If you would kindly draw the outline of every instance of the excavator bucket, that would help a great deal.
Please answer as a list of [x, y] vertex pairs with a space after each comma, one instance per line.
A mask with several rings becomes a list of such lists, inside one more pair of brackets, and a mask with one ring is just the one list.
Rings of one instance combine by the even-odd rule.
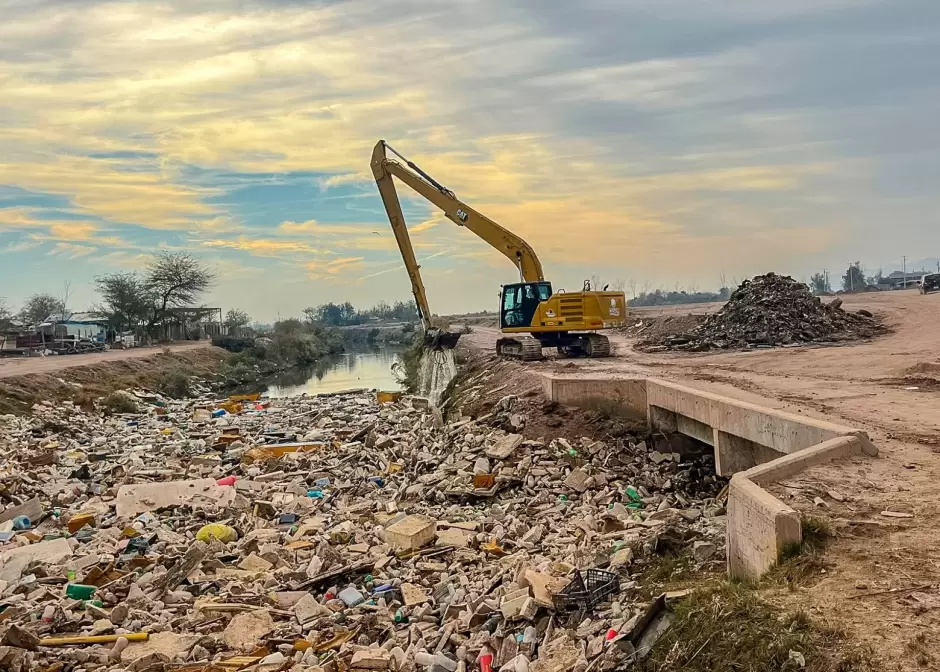
[[424, 347], [428, 349], [439, 350], [445, 350], [455, 348], [461, 334], [457, 332], [446, 331], [438, 328], [432, 328], [425, 331], [424, 340]]

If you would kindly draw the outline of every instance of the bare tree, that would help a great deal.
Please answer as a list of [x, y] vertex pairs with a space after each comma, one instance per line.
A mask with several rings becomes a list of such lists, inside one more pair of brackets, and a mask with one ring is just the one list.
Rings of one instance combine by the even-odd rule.
[[643, 283], [641, 291], [641, 294], [648, 294], [651, 287], [651, 284], [649, 280], [647, 280], [643, 282]]
[[156, 253], [153, 260], [148, 264], [145, 275], [145, 284], [154, 301], [153, 309], [147, 326], [149, 332], [155, 325], [166, 318], [172, 308], [189, 306], [196, 302], [212, 285], [216, 275], [198, 259], [189, 253], [164, 251]]
[[596, 292], [600, 286], [601, 281], [600, 276], [596, 274], [592, 274], [590, 278], [591, 288]]
[[727, 278], [726, 273], [723, 269], [719, 274], [719, 279], [720, 285], [719, 289], [727, 288]]
[[62, 306], [62, 312], [64, 316], [69, 311], [68, 306], [70, 298], [71, 292], [71, 280], [66, 280], [63, 284], [63, 289], [59, 296], [60, 301]]
[[617, 291], [624, 291], [626, 284], [626, 280], [621, 278], [617, 278], [613, 283], [613, 289]]
[[630, 278], [627, 283], [630, 288], [632, 296], [635, 300], [636, 296], [636, 292], [637, 282], [635, 278]]

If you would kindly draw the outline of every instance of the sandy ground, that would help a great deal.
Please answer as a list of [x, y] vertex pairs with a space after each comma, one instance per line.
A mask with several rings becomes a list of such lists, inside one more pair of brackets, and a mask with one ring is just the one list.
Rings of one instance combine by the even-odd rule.
[[[940, 487], [940, 388], [940, 293], [924, 296], [912, 291], [843, 296], [845, 310], [868, 309], [884, 320], [892, 334], [852, 346], [794, 348], [711, 354], [643, 353], [632, 350], [632, 340], [612, 334], [616, 356], [605, 360], [554, 359], [530, 364], [529, 368], [573, 375], [653, 375], [747, 401], [856, 426], [867, 431], [881, 451], [880, 457], [815, 468], [777, 490], [795, 507], [829, 519], [838, 533], [825, 555], [829, 567], [812, 589], [777, 596], [853, 632], [859, 640], [871, 643], [890, 670], [940, 669]], [[466, 346], [493, 349], [498, 330], [478, 326], [461, 340]], [[665, 310], [678, 314], [719, 308], [719, 306], [672, 306]], [[880, 515], [887, 509], [912, 513], [914, 518], [898, 519]], [[634, 312], [635, 316], [650, 316], [649, 308]], [[865, 597], [869, 591], [898, 591]]]
[[163, 347], [168, 347], [173, 352], [182, 352], [210, 346], [208, 341], [178, 343], [167, 346], [144, 347], [125, 350], [111, 350], [107, 352], [73, 355], [39, 357], [7, 358], [0, 359], [0, 379], [37, 373], [50, 373], [63, 369], [96, 364], [148, 357], [163, 351]]

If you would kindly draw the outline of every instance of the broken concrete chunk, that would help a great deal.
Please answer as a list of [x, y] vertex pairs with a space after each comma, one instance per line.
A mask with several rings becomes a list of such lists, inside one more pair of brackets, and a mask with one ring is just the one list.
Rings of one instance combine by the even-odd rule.
[[502, 437], [492, 446], [485, 450], [486, 456], [498, 460], [504, 460], [511, 456], [523, 440], [523, 436], [516, 434], [510, 434]]
[[121, 663], [133, 669], [143, 669], [149, 661], [155, 659], [161, 662], [168, 662], [176, 660], [185, 660], [191, 650], [202, 637], [201, 635], [187, 635], [171, 632], [161, 632], [151, 634], [146, 642], [133, 642], [121, 652]]
[[247, 571], [256, 572], [264, 572], [268, 571], [273, 567], [272, 563], [262, 558], [256, 554], [252, 553], [243, 559], [238, 565], [239, 568]]
[[580, 469], [575, 469], [569, 473], [565, 480], [565, 485], [579, 493], [585, 492], [588, 488], [590, 476], [584, 471]]
[[354, 669], [384, 670], [389, 669], [390, 663], [392, 657], [389, 651], [382, 649], [368, 649], [356, 651], [353, 655], [350, 667]]
[[402, 583], [400, 588], [405, 606], [411, 606], [426, 603], [429, 599], [429, 594], [421, 587], [408, 583]]
[[436, 546], [454, 546], [460, 548], [466, 547], [472, 535], [472, 533], [456, 528], [441, 529], [436, 532], [437, 537]]
[[610, 569], [615, 571], [623, 567], [627, 567], [632, 563], [634, 555], [632, 548], [628, 546], [627, 547], [620, 549], [613, 554], [610, 559]]
[[265, 609], [237, 614], [230, 622], [223, 632], [223, 640], [228, 648], [240, 651], [251, 651], [258, 647], [266, 636], [274, 630], [275, 626], [271, 616]]
[[11, 549], [0, 553], [0, 580], [11, 582], [19, 580], [23, 571], [30, 563], [38, 561], [49, 564], [58, 564], [72, 556], [72, 549], [67, 539], [59, 538]]
[[400, 551], [417, 550], [429, 544], [436, 538], [436, 521], [424, 516], [414, 515], [406, 517], [385, 530], [385, 540], [393, 549]]
[[310, 593], [306, 593], [293, 605], [293, 610], [298, 622], [302, 625], [319, 617], [326, 616], [328, 617], [333, 615], [332, 611], [322, 604]]
[[200, 479], [196, 480], [125, 485], [117, 489], [116, 512], [119, 518], [132, 518], [140, 514], [166, 507], [186, 505], [196, 508], [231, 506], [234, 501], [236, 492], [233, 487], [219, 486], [214, 479]]
[[717, 546], [713, 543], [702, 541], [696, 541], [693, 545], [692, 551], [694, 559], [698, 562], [705, 562], [711, 559], [717, 551]]
[[33, 498], [21, 504], [6, 509], [0, 512], [0, 523], [12, 520], [20, 516], [24, 516], [34, 523], [39, 520], [43, 513], [43, 509], [39, 498]]

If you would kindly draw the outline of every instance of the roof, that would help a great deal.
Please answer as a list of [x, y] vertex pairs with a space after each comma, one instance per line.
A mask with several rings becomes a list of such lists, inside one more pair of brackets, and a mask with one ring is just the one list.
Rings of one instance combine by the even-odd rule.
[[107, 325], [107, 320], [94, 313], [85, 311], [87, 312], [76, 312], [50, 315], [42, 324], [63, 323], [80, 324], [103, 325]]
[[883, 276], [887, 279], [918, 279], [928, 272], [924, 270], [920, 270], [918, 271], [912, 271], [907, 273], [900, 271], [895, 271], [887, 276]]

